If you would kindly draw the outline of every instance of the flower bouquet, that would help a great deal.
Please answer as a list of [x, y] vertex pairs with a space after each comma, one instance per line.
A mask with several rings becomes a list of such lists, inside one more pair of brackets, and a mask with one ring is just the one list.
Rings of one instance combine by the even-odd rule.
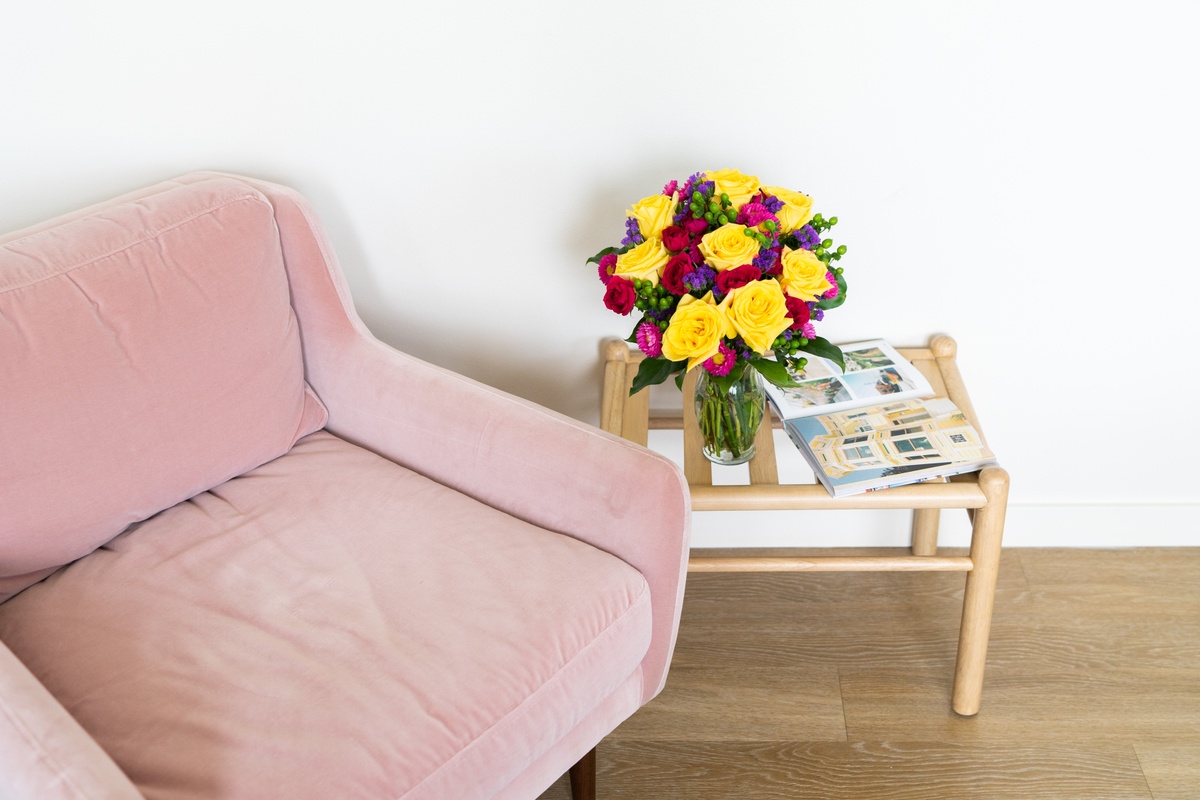
[[844, 366], [841, 350], [816, 334], [815, 323], [846, 300], [846, 282], [841, 268], [834, 265], [847, 251], [824, 236], [838, 221], [812, 212], [812, 198], [792, 190], [760, 184], [758, 178], [728, 169], [692, 175], [682, 186], [672, 180], [661, 193], [640, 200], [627, 212], [626, 235], [618, 246], [604, 248], [587, 262], [597, 263], [606, 307], [621, 315], [641, 314], [628, 341], [635, 342], [645, 357], [631, 385], [631, 394], [675, 375], [679, 386], [686, 371], [702, 366], [697, 389], [697, 410], [709, 457], [723, 451], [740, 460], [762, 414], [734, 404], [724, 409], [716, 400], [736, 393], [740, 382], [751, 396], [759, 376], [779, 386], [792, 386], [807, 362], [802, 353], [821, 356]]

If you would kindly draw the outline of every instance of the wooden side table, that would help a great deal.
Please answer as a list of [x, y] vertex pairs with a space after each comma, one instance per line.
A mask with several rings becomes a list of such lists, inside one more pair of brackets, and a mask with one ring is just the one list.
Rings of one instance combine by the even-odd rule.
[[[650, 417], [647, 390], [630, 397], [629, 388], [643, 356], [621, 339], [605, 342], [605, 368], [601, 418], [603, 429], [646, 446], [649, 428], [683, 429], [684, 465], [694, 511], [841, 509], [913, 509], [911, 555], [807, 557], [691, 557], [688, 572], [801, 571], [967, 571], [951, 708], [965, 717], [979, 712], [1010, 477], [997, 465], [939, 482], [927, 482], [834, 499], [820, 484], [780, 484], [771, 425], [763, 425], [756, 439], [756, 455], [749, 463], [750, 485], [712, 485], [712, 465], [702, 454], [702, 439], [691, 402], [696, 373], [689, 372], [683, 385], [683, 415]], [[948, 397], [960, 408], [982, 436], [983, 432], [956, 364], [957, 345], [949, 336], [934, 336], [927, 348], [897, 348], [927, 377], [936, 394]], [[938, 515], [942, 508], [963, 508], [971, 516], [972, 534], [969, 556], [952, 557], [937, 556]]]

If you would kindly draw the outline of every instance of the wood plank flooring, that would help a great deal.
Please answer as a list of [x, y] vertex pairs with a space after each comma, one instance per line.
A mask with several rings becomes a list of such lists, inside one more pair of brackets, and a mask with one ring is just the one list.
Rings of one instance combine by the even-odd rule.
[[[973, 718], [958, 717], [949, 706], [963, 583], [962, 574], [694, 574], [689, 576], [678, 643], [666, 690], [599, 745], [598, 785], [601, 800], [771, 800], [787, 798], [922, 800], [973, 798], [1008, 800], [1200, 800], [1200, 548], [1112, 550], [1010, 549], [1003, 554], [981, 713]], [[566, 800], [571, 796], [565, 779], [546, 791], [539, 800]]]

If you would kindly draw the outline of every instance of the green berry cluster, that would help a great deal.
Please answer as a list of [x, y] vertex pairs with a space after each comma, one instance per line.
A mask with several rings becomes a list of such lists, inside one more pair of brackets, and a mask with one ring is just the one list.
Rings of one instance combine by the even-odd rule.
[[[676, 301], [675, 296], [665, 287], [660, 284], [656, 285], [648, 280], [634, 278], [633, 283], [638, 296], [635, 302], [635, 307], [643, 312], [652, 311], [668, 311]], [[664, 320], [655, 322], [661, 329], [666, 330], [667, 322]]]
[[[789, 338], [783, 335], [781, 335], [772, 342], [771, 349], [778, 355], [794, 357], [796, 353], [809, 344], [810, 340], [804, 337], [794, 335]], [[807, 358], [796, 359], [792, 358], [791, 361], [801, 369], [807, 364]]]
[[733, 206], [727, 193], [722, 193], [719, 198], [709, 196], [699, 190], [693, 191], [689, 209], [693, 217], [697, 219], [703, 218], [711, 225], [724, 225], [736, 220], [737, 210]]
[[[834, 249], [832, 238], [822, 238], [820, 242], [813, 250], [814, 255], [832, 269], [834, 262], [838, 261], [847, 251], [846, 245], [841, 245]], [[837, 224], [838, 218], [834, 216], [826, 219], [818, 212], [808, 224], [816, 231], [818, 237]], [[842, 267], [834, 270], [837, 274], [842, 274]]]
[[763, 249], [770, 249], [775, 247], [777, 243], [774, 237], [778, 234], [779, 227], [774, 220], [768, 220], [762, 223], [762, 227], [766, 229], [766, 234], [755, 228], [747, 227], [744, 231], [744, 235], [749, 238], [755, 239]]
[[801, 375], [805, 369], [808, 363], [808, 359], [805, 357], [795, 357], [794, 353], [786, 357], [787, 364], [791, 371], [797, 375]]

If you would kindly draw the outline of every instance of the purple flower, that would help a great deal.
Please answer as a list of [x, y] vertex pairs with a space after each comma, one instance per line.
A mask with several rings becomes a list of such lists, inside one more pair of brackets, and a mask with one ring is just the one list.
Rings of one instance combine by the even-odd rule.
[[811, 251], [820, 243], [820, 238], [816, 231], [809, 225], [806, 225], [796, 230], [795, 234], [802, 248]]
[[637, 344], [646, 357], [655, 358], [662, 354], [662, 337], [660, 329], [652, 323], [645, 322], [638, 326], [636, 333]]
[[778, 258], [778, 252], [772, 249], [763, 249], [754, 259], [752, 263], [765, 273], [770, 271], [775, 265]]
[[691, 291], [702, 291], [711, 287], [716, 277], [716, 270], [706, 265], [701, 265], [691, 272], [684, 275], [683, 280], [684, 285]]
[[633, 217], [629, 217], [626, 221], [626, 237], [621, 240], [621, 245], [637, 245], [643, 243], [644, 239], [640, 232], [639, 225], [637, 219]]
[[765, 196], [762, 201], [762, 204], [773, 214], [777, 214], [783, 207], [785, 205], [783, 201], [773, 196]]

